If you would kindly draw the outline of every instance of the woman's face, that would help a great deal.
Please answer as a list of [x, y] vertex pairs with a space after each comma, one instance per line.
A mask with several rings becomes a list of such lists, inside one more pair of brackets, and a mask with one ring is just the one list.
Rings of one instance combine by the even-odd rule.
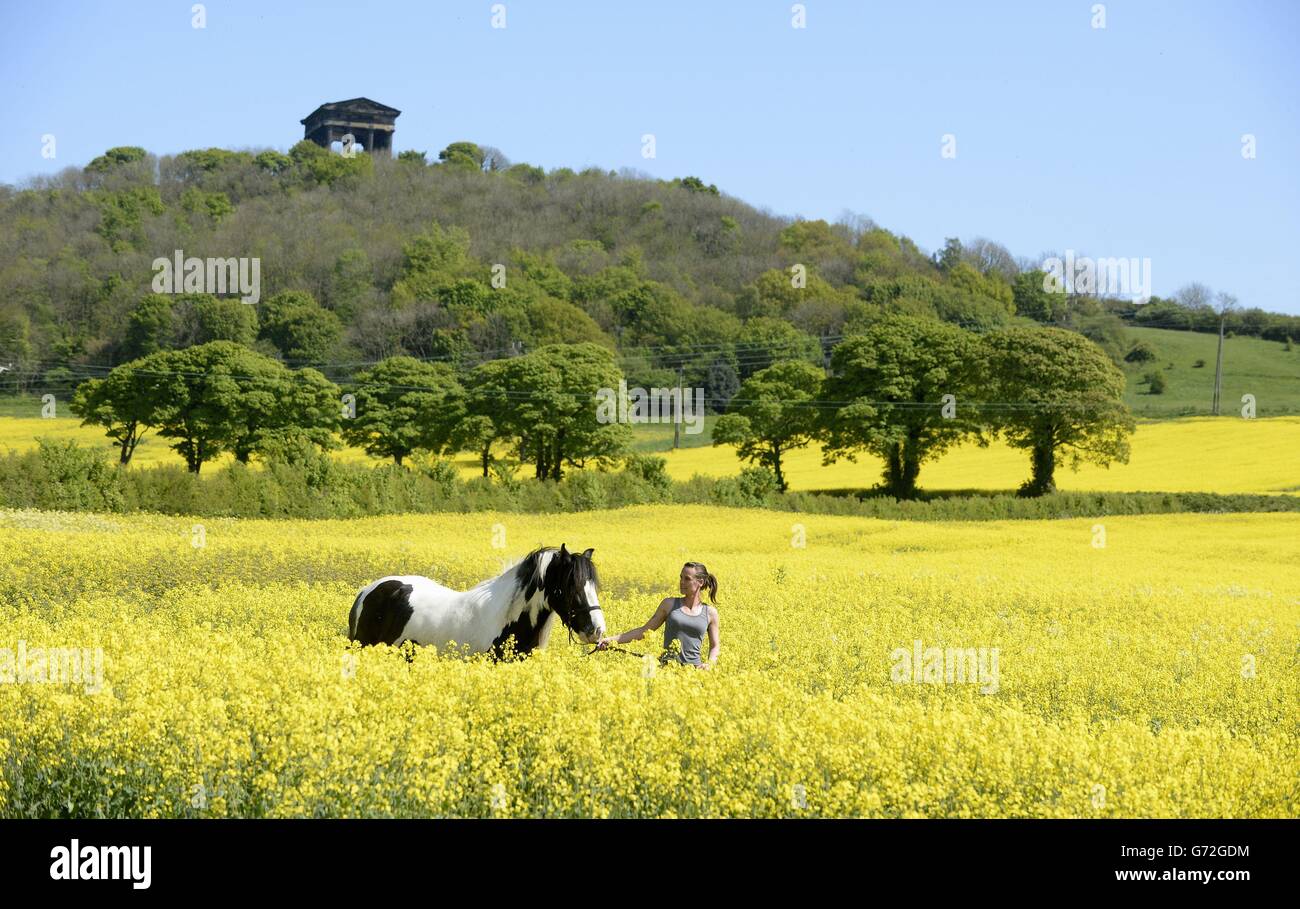
[[683, 567], [679, 579], [679, 591], [684, 596], [689, 596], [699, 590], [703, 582], [694, 576], [690, 568]]

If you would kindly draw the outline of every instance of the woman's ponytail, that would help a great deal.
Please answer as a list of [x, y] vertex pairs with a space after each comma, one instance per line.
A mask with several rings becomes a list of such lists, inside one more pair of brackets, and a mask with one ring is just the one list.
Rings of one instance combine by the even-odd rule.
[[709, 594], [709, 600], [712, 604], [717, 602], [717, 595], [718, 583], [715, 576], [709, 573], [703, 563], [697, 562], [687, 562], [684, 567], [689, 568], [693, 577], [702, 582], [703, 586], [707, 587]]

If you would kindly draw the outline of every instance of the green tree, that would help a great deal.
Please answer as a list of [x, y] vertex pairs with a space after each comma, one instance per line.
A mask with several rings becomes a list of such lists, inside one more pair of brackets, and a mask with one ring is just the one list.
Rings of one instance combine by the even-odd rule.
[[481, 148], [474, 143], [466, 141], [459, 141], [451, 144], [439, 152], [439, 159], [442, 165], [462, 169], [479, 171], [484, 168], [485, 155]]
[[152, 294], [142, 298], [129, 315], [121, 355], [124, 360], [134, 360], [171, 346], [171, 342], [175, 332], [173, 308], [173, 300], [166, 295]]
[[466, 394], [465, 416], [453, 431], [453, 444], [456, 449], [475, 452], [482, 466], [484, 478], [488, 476], [494, 461], [492, 447], [498, 440], [513, 439], [511, 422], [517, 400], [512, 394], [511, 382], [513, 374], [518, 372], [519, 368], [512, 358], [492, 360], [482, 363], [469, 372], [465, 382]]
[[713, 445], [728, 444], [736, 446], [739, 458], [768, 467], [775, 474], [779, 491], [784, 492], [789, 488], [782, 469], [783, 457], [791, 450], [805, 447], [815, 438], [818, 428], [816, 401], [824, 379], [823, 370], [804, 361], [790, 360], [776, 363], [756, 373], [744, 382], [731, 402], [732, 411], [718, 418], [712, 435]]
[[851, 259], [853, 255], [852, 247], [848, 239], [824, 220], [798, 220], [782, 230], [779, 236], [779, 245], [788, 257], [806, 264], [813, 262], [826, 262], [833, 259]]
[[481, 463], [482, 475], [486, 479], [490, 474], [490, 469], [494, 461], [492, 447], [501, 436], [496, 421], [489, 415], [473, 412], [475, 397], [470, 390], [467, 407], [469, 411], [456, 426], [452, 433], [451, 445], [456, 451], [472, 451]]
[[1039, 322], [1052, 322], [1064, 306], [1065, 296], [1045, 290], [1043, 284], [1046, 273], [1039, 270], [1021, 272], [1014, 280], [1012, 288], [1016, 315], [1027, 317]]
[[204, 175], [226, 168], [252, 163], [255, 159], [248, 152], [238, 152], [215, 147], [204, 149], [189, 150], [177, 154], [170, 163], [172, 170], [181, 181], [188, 183], [196, 181]]
[[933, 319], [891, 315], [870, 326], [863, 334], [847, 338], [832, 351], [831, 376], [826, 383], [825, 397], [836, 405], [822, 413], [823, 457], [827, 465], [843, 457], [854, 461], [856, 451], [864, 450], [883, 459], [885, 488], [896, 498], [915, 498], [920, 469], [925, 461], [937, 457], [953, 445], [972, 436], [982, 443], [979, 413], [964, 404], [979, 386], [981, 374], [977, 336], [956, 327]]
[[933, 256], [933, 262], [940, 270], [946, 273], [961, 263], [963, 256], [963, 246], [958, 238], [945, 238], [944, 248]]
[[988, 417], [1010, 446], [1030, 450], [1032, 477], [1020, 488], [1021, 495], [1039, 495], [1055, 491], [1054, 472], [1059, 457], [1066, 456], [1074, 470], [1084, 461], [1104, 466], [1116, 461], [1128, 463], [1129, 439], [1136, 423], [1122, 400], [1126, 377], [1095, 344], [1075, 332], [1057, 328], [1010, 328], [985, 335], [983, 341], [989, 376], [988, 393], [993, 400], [1016, 404], [992, 411]]
[[735, 351], [741, 377], [746, 378], [780, 360], [795, 359], [814, 364], [821, 364], [823, 359], [819, 340], [778, 318], [756, 317], [745, 323], [738, 336]]
[[435, 222], [428, 231], [418, 235], [403, 246], [403, 259], [401, 275], [393, 287], [392, 296], [394, 303], [400, 307], [416, 301], [437, 301], [461, 279], [474, 277], [480, 268], [470, 255], [470, 236], [464, 229], [454, 226], [445, 230]]
[[739, 391], [740, 381], [734, 365], [734, 357], [720, 355], [714, 357], [705, 371], [704, 381], [705, 397], [711, 411], [717, 413], [724, 412], [730, 401]]
[[949, 285], [971, 296], [995, 301], [1006, 315], [1014, 314], [1014, 292], [1012, 286], [1007, 283], [995, 272], [991, 272], [987, 275], [982, 274], [967, 262], [959, 262], [947, 271], [947, 278]]
[[373, 275], [371, 263], [365, 251], [359, 248], [345, 250], [338, 256], [330, 273], [322, 303], [342, 320], [350, 320], [360, 309], [373, 289]]
[[374, 457], [392, 458], [399, 467], [407, 457], [420, 449], [440, 453], [451, 443], [452, 433], [464, 415], [464, 392], [451, 367], [443, 363], [426, 363], [407, 356], [395, 356], [383, 360], [356, 376], [355, 415], [342, 421], [342, 435], [348, 443], [361, 448]]
[[225, 340], [247, 346], [252, 344], [257, 334], [257, 318], [254, 307], [235, 298], [221, 298], [204, 295], [201, 299], [196, 299], [193, 306], [193, 315], [195, 322], [195, 339], [197, 343]]
[[612, 465], [626, 452], [631, 440], [631, 429], [601, 407], [601, 390], [616, 391], [622, 378], [611, 349], [592, 343], [548, 345], [526, 355], [490, 362], [478, 367], [473, 382], [476, 412], [492, 417], [504, 438], [512, 439], [521, 462], [533, 463], [537, 480], [562, 480], [565, 465], [581, 468], [589, 462]]
[[97, 190], [87, 196], [98, 206], [101, 216], [97, 230], [115, 253], [123, 253], [133, 248], [144, 248], [148, 241], [144, 228], [145, 217], [152, 215], [160, 215], [166, 210], [158, 189], [153, 186], [136, 186], [115, 191]]
[[290, 371], [278, 362], [250, 351], [251, 356], [240, 358], [244, 372], [236, 380], [239, 396], [238, 406], [231, 411], [231, 428], [228, 447], [238, 461], [248, 464], [253, 455], [280, 454], [303, 442], [310, 442], [326, 450], [335, 446], [333, 434], [341, 414], [341, 394], [339, 388], [315, 370]]
[[114, 368], [105, 378], [88, 380], [77, 387], [70, 405], [72, 412], [82, 418], [81, 426], [102, 426], [119, 451], [119, 464], [128, 465], [137, 446], [143, 437], [153, 409], [151, 377], [143, 375], [130, 362]]
[[342, 335], [342, 323], [335, 313], [320, 307], [312, 296], [304, 291], [284, 291], [269, 298], [262, 304], [261, 321], [258, 337], [269, 341], [290, 361], [296, 363], [323, 363]]
[[277, 394], [277, 400], [262, 420], [252, 422], [246, 434], [237, 439], [234, 448], [237, 457], [246, 462], [249, 454], [256, 453], [263, 456], [291, 454], [309, 443], [324, 452], [340, 447], [336, 435], [341, 423], [342, 405], [340, 388], [315, 369], [304, 368], [296, 370], [285, 370]]
[[360, 153], [350, 156], [335, 153], [304, 138], [290, 149], [289, 156], [297, 172], [304, 181], [325, 186], [342, 185], [353, 185], [374, 172], [371, 155]]
[[183, 192], [180, 201], [181, 208], [185, 211], [206, 216], [215, 224], [219, 223], [234, 211], [234, 207], [226, 193], [222, 192], [206, 192], [191, 186]]
[[718, 188], [712, 184], [706, 184], [698, 177], [692, 175], [672, 181], [689, 192], [710, 194], [716, 196], [720, 195]]
[[0, 373], [0, 379], [17, 379], [17, 389], [21, 391], [21, 378], [25, 370], [25, 366], [31, 355], [30, 322], [26, 314], [15, 308], [0, 308], [0, 366], [4, 366], [4, 373]]
[[544, 298], [525, 309], [531, 330], [529, 340], [533, 345], [544, 346], [548, 344], [592, 342], [611, 348], [615, 347], [613, 341], [586, 312], [570, 303], [555, 298]]
[[254, 158], [256, 167], [261, 170], [277, 176], [288, 171], [293, 166], [293, 159], [288, 156], [273, 150], [269, 150], [260, 153]]
[[803, 307], [819, 303], [836, 307], [842, 310], [857, 299], [850, 289], [838, 289], [815, 273], [808, 274], [802, 286], [794, 286], [792, 273], [784, 270], [770, 269], [762, 274], [751, 284], [743, 288], [737, 300], [737, 313], [745, 318], [761, 317], [776, 318], [789, 318]]
[[98, 156], [90, 161], [85, 170], [91, 173], [106, 173], [124, 164], [132, 164], [142, 161], [148, 156], [145, 148], [130, 146], [122, 146], [108, 149], [103, 155]]
[[280, 400], [290, 389], [290, 373], [279, 363], [231, 341], [216, 341], [179, 350], [160, 351], [132, 364], [141, 375], [148, 377], [148, 392], [152, 406], [144, 422], [156, 428], [159, 436], [175, 440], [172, 446], [185, 460], [189, 471], [199, 473], [203, 464], [228, 451], [243, 461], [284, 435], [291, 423], [301, 426], [301, 416], [286, 411]]
[[1156, 353], [1146, 341], [1137, 341], [1132, 346], [1124, 358], [1125, 362], [1136, 363], [1142, 363], [1154, 360], [1156, 359]]
[[524, 163], [519, 163], [511, 166], [504, 171], [506, 175], [526, 185], [531, 186], [539, 185], [545, 181], [545, 172], [542, 168]]

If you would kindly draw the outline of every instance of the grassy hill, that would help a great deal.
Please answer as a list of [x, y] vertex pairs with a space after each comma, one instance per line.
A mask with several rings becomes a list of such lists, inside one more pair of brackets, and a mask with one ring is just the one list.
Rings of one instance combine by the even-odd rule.
[[[1126, 364], [1125, 371], [1129, 380], [1124, 400], [1136, 415], [1155, 418], [1210, 413], [1213, 396], [1217, 335], [1195, 332], [1145, 328], [1127, 329], [1133, 341], [1145, 342], [1156, 354], [1156, 359], [1142, 365]], [[1224, 340], [1221, 414], [1239, 414], [1243, 394], [1254, 394], [1258, 416], [1300, 413], [1300, 345], [1287, 352], [1283, 342], [1246, 337], [1231, 337]], [[1163, 394], [1151, 395], [1141, 376], [1152, 369], [1164, 373], [1167, 384]]]

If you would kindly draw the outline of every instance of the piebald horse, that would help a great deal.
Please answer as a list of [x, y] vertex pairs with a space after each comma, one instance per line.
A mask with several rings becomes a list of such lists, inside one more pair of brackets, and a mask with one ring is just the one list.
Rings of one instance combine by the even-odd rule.
[[605, 622], [597, 597], [598, 581], [590, 547], [580, 555], [561, 547], [537, 549], [497, 577], [489, 579], [466, 591], [455, 591], [422, 576], [386, 576], [361, 589], [349, 614], [349, 638], [364, 645], [413, 643], [442, 647], [453, 641], [458, 646], [468, 645], [470, 653], [491, 652], [495, 660], [502, 656], [507, 638], [515, 636], [515, 652], [523, 655], [546, 645], [556, 618], [585, 643], [594, 643], [604, 634]]

